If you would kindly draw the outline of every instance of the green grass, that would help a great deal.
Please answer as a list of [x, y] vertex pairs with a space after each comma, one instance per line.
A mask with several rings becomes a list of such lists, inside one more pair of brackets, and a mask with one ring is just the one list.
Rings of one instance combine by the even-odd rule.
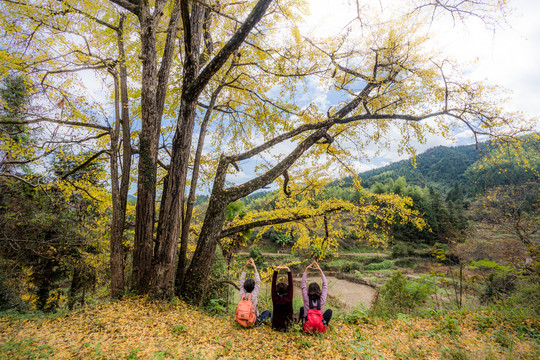
[[52, 355], [52, 349], [48, 346], [38, 344], [33, 338], [29, 338], [24, 340], [18, 341], [14, 341], [10, 340], [0, 345], [0, 359], [13, 359], [17, 358], [32, 359], [49, 359]]

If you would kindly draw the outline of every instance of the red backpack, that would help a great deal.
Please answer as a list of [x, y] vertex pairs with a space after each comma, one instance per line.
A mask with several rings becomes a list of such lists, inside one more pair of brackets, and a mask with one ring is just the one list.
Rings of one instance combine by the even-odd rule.
[[309, 303], [310, 307], [307, 314], [307, 321], [303, 324], [303, 328], [306, 332], [313, 333], [320, 333], [325, 332], [327, 326], [323, 324], [323, 317], [320, 304], [320, 299], [317, 299], [316, 306], [312, 306], [311, 300], [310, 298]]
[[235, 315], [235, 319], [241, 326], [245, 327], [249, 327], [254, 325], [256, 320], [256, 315], [253, 309], [253, 305], [251, 299], [252, 294], [250, 292], [248, 297], [246, 299], [247, 292], [241, 298], [237, 306]]

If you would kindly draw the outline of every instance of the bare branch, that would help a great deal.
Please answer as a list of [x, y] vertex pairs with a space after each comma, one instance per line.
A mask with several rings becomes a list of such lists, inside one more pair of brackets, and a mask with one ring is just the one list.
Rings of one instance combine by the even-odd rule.
[[238, 290], [240, 290], [240, 288], [237, 284], [232, 281], [228, 280], [221, 280], [213, 282], [209, 285], [209, 289], [216, 287], [222, 284], [228, 284], [234, 287]]
[[78, 186], [74, 183], [66, 179], [65, 181], [75, 188], [76, 189], [82, 191], [89, 197], [95, 201], [97, 202], [101, 202], [100, 200], [96, 198], [85, 189]]
[[42, 155], [33, 158], [22, 160], [12, 160], [2, 161], [0, 162], [0, 166], [7, 164], [26, 164], [40, 159], [52, 153], [55, 149], [53, 149], [43, 153]]
[[240, 25], [242, 25], [244, 24], [240, 21], [229, 15], [223, 13], [218, 10], [217, 9], [216, 7], [208, 4], [200, 0], [192, 0], [195, 2], [209, 9], [219, 15], [235, 22]]
[[16, 175], [7, 173], [0, 173], [0, 176], [6, 177], [10, 177], [22, 182], [32, 187], [33, 189], [41, 185], [39, 184], [34, 184]]
[[71, 126], [75, 126], [91, 128], [97, 129], [109, 132], [112, 131], [112, 128], [96, 124], [85, 123], [79, 122], [60, 120], [49, 118], [44, 117], [40, 117], [32, 120], [17, 121], [1, 120], [0, 124], [11, 125], [26, 125], [35, 123], [46, 122], [54, 123]]
[[88, 165], [102, 154], [107, 152], [106, 150], [102, 150], [100, 151], [89, 158], [81, 164], [73, 169], [69, 172], [61, 177], [61, 180], [64, 180], [69, 176], [73, 174], [82, 169]]
[[240, 27], [238, 30], [212, 60], [202, 70], [199, 75], [189, 86], [185, 93], [190, 94], [194, 99], [197, 98], [208, 82], [223, 65], [228, 59], [241, 45], [248, 35], [265, 13], [272, 0], [259, 0], [248, 16], [244, 23]]
[[110, 24], [102, 20], [97, 18], [92, 15], [85, 12], [77, 8], [66, 2], [63, 2], [63, 5], [71, 9], [71, 10], [84, 16], [91, 20], [92, 20], [99, 24], [107, 27], [115, 31], [118, 31], [119, 29], [118, 27]]
[[140, 11], [141, 1], [133, 0], [109, 0], [112, 2], [131, 12], [136, 15], [138, 15]]

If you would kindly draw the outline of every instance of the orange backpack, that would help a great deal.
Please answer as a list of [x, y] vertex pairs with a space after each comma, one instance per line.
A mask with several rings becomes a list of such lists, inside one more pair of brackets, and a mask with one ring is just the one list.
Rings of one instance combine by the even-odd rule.
[[235, 319], [241, 326], [245, 327], [249, 327], [254, 325], [256, 321], [256, 315], [253, 309], [253, 305], [251, 299], [252, 294], [250, 292], [247, 298], [244, 296], [248, 293], [245, 293], [241, 298], [237, 306], [235, 315]]

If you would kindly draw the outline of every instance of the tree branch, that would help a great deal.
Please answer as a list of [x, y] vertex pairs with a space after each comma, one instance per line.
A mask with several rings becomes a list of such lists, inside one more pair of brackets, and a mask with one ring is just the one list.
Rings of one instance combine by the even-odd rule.
[[[232, 187], [225, 190], [232, 201], [248, 195], [253, 191], [269, 184], [279, 176], [295, 162], [306, 151], [320, 139], [322, 138], [327, 131], [327, 128], [321, 128], [316, 131], [299, 144], [296, 148], [279, 163], [265, 173], [243, 184]], [[226, 157], [229, 164], [232, 162], [230, 157]]]
[[205, 68], [203, 68], [199, 75], [189, 86], [186, 93], [190, 94], [193, 98], [197, 98], [208, 82], [227, 60], [242, 44], [247, 37], [249, 33], [260, 20], [266, 11], [272, 1], [273, 0], [259, 0], [245, 21], [238, 30], [212, 60], [208, 64]]
[[240, 25], [244, 24], [243, 23], [233, 17], [223, 13], [217, 10], [215, 6], [212, 6], [200, 0], [192, 0], [197, 3], [198, 3], [203, 6], [214, 12], [219, 15], [235, 22]]
[[131, 12], [136, 15], [138, 15], [140, 10], [140, 1], [132, 0], [109, 0], [112, 2]]
[[92, 156], [81, 164], [66, 174], [64, 174], [61, 178], [61, 180], [64, 180], [69, 176], [73, 174], [81, 169], [85, 167], [90, 163], [97, 158], [102, 154], [107, 152], [106, 150], [102, 150]]
[[218, 286], [222, 284], [228, 284], [234, 287], [238, 290], [240, 290], [240, 288], [237, 284], [232, 281], [228, 280], [220, 280], [211, 283], [208, 288], [210, 289], [214, 287]]
[[2, 161], [0, 162], [0, 166], [7, 164], [26, 164], [40, 159], [52, 153], [55, 149], [53, 149], [43, 153], [42, 155], [30, 159], [20, 160], [16, 160]]
[[0, 124], [11, 125], [26, 125], [36, 123], [44, 122], [48, 122], [72, 126], [76, 126], [92, 128], [102, 130], [108, 132], [112, 131], [111, 127], [104, 126], [96, 124], [92, 124], [80, 122], [74, 122], [41, 117], [32, 120], [16, 121], [0, 121]]
[[39, 182], [38, 184], [36, 184], [30, 183], [30, 182], [16, 175], [11, 174], [7, 173], [0, 173], [0, 176], [6, 177], [10, 177], [22, 182], [28, 185], [33, 188], [40, 186]]
[[96, 198], [85, 189], [78, 186], [72, 182], [68, 180], [65, 181], [68, 183], [76, 189], [84, 192], [89, 197], [95, 201], [97, 202], [101, 202], [100, 200]]
[[259, 227], [286, 223], [296, 221], [303, 220], [328, 214], [339, 211], [344, 210], [343, 206], [337, 206], [339, 207], [324, 210], [320, 213], [313, 214], [293, 215], [289, 217], [278, 218], [272, 219], [266, 219], [254, 221], [250, 223], [240, 225], [224, 229], [221, 231], [220, 238], [228, 237], [237, 233], [242, 232]]

